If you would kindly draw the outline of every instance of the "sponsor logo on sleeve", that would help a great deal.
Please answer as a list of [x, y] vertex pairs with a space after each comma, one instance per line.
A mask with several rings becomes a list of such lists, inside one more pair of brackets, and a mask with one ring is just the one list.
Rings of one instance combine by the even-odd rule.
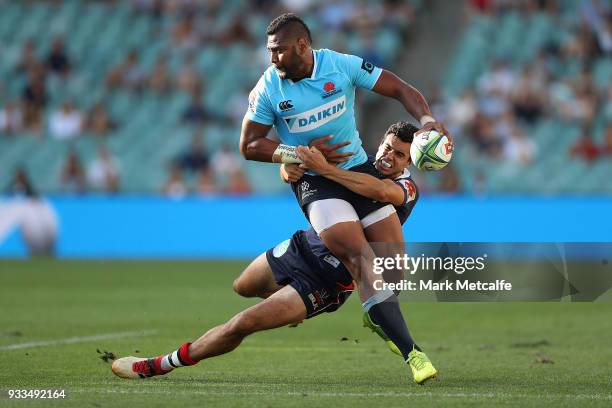
[[258, 96], [255, 90], [252, 90], [249, 95], [248, 102], [248, 107], [251, 112], [254, 113], [256, 112], [256, 107]]
[[361, 69], [362, 69], [370, 74], [372, 73], [375, 67], [375, 65], [370, 62], [366, 61], [367, 60], [362, 60]]
[[416, 199], [416, 188], [413, 181], [409, 179], [404, 179], [400, 181], [400, 183], [406, 190], [408, 194], [407, 195], [407, 202], [410, 202]]

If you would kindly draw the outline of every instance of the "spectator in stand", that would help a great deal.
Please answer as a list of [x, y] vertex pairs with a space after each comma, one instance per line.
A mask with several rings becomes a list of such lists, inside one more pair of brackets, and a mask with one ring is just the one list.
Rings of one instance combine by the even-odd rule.
[[415, 18], [415, 11], [413, 5], [409, 2], [401, 0], [384, 0], [383, 4], [384, 10], [382, 26], [392, 28], [401, 32], [402, 36], [406, 35], [408, 28]]
[[160, 55], [157, 59], [152, 71], [147, 80], [149, 88], [155, 91], [164, 93], [170, 91], [172, 86], [171, 80], [168, 67], [168, 60], [166, 55]]
[[510, 131], [510, 137], [504, 142], [503, 151], [504, 157], [508, 162], [525, 166], [531, 164], [535, 158], [537, 151], [537, 146], [534, 141], [528, 138], [525, 133], [515, 126]]
[[0, 135], [12, 135], [20, 131], [22, 127], [22, 114], [21, 110], [19, 106], [16, 102], [8, 101], [2, 110], [0, 110]]
[[494, 61], [490, 70], [481, 75], [477, 82], [477, 90], [482, 95], [498, 94], [506, 98], [512, 90], [516, 82], [515, 75], [508, 61], [504, 59], [499, 59]]
[[248, 108], [248, 96], [251, 89], [249, 86], [244, 86], [239, 89], [234, 91], [230, 97], [228, 103], [229, 111], [229, 115], [232, 121], [234, 126], [240, 126], [244, 117], [244, 113]]
[[603, 144], [601, 148], [601, 154], [604, 155], [608, 156], [608, 158], [612, 157], [612, 124], [608, 125], [604, 133], [604, 139]]
[[20, 56], [17, 64], [15, 68], [16, 73], [26, 75], [31, 69], [40, 64], [39, 60], [36, 57], [35, 50], [35, 46], [34, 42], [29, 38], [24, 44], [21, 50]]
[[113, 68], [111, 70], [107, 77], [107, 85], [112, 88], [118, 88], [122, 87], [134, 90], [141, 90], [146, 76], [145, 74], [139, 65], [139, 57], [137, 51], [132, 51], [126, 56], [125, 60]]
[[47, 102], [47, 94], [45, 76], [45, 71], [43, 65], [37, 64], [32, 67], [28, 73], [28, 79], [22, 93], [23, 101], [23, 123], [25, 128], [30, 131], [38, 133], [42, 131], [42, 112]]
[[86, 178], [84, 169], [78, 156], [73, 150], [67, 156], [64, 164], [62, 167], [60, 179], [62, 189], [67, 192], [80, 193], [84, 193], [86, 190]]
[[245, 21], [242, 15], [237, 14], [233, 16], [231, 21], [225, 30], [224, 30], [218, 35], [216, 39], [220, 45], [231, 45], [237, 43], [251, 44], [253, 40], [245, 24]]
[[182, 169], [194, 174], [209, 168], [210, 159], [203, 142], [203, 137], [197, 133], [193, 135], [189, 150], [179, 157], [177, 162]]
[[119, 167], [108, 148], [103, 147], [98, 150], [96, 159], [91, 163], [88, 169], [88, 176], [89, 186], [97, 190], [115, 194], [119, 189]]
[[181, 90], [187, 92], [194, 90], [196, 92], [201, 93], [203, 88], [201, 79], [199, 75], [198, 71], [195, 66], [194, 59], [194, 54], [190, 52], [187, 56], [183, 66], [178, 73], [176, 79], [176, 87]]
[[606, 119], [608, 123], [612, 123], [612, 83], [610, 83], [607, 88], [606, 97], [602, 103], [602, 114]]
[[327, 29], [334, 31], [340, 31], [348, 22], [351, 16], [353, 15], [355, 6], [350, 2], [342, 0], [332, 0], [322, 3], [319, 13], [319, 19]]
[[200, 36], [196, 29], [195, 18], [193, 12], [186, 12], [180, 19], [173, 29], [172, 33], [172, 37], [175, 47], [185, 51], [194, 51], [200, 45]]
[[135, 12], [138, 13], [148, 14], [156, 20], [160, 21], [164, 14], [164, 0], [132, 0], [132, 6]]
[[230, 194], [242, 195], [251, 193], [251, 188], [247, 178], [242, 168], [238, 167], [233, 169], [229, 175], [229, 179], [225, 189], [224, 190], [225, 193]]
[[383, 20], [385, 11], [382, 5], [377, 2], [362, 2], [355, 2], [354, 8], [349, 20], [346, 25], [352, 29], [369, 31], [379, 27]]
[[12, 195], [19, 196], [32, 197], [37, 195], [30, 181], [24, 168], [22, 167], [18, 167], [15, 172], [13, 178], [6, 191], [7, 194]]
[[199, 194], [213, 194], [218, 192], [218, 188], [216, 182], [213, 171], [210, 167], [205, 167], [207, 168], [203, 168], [198, 172], [196, 186], [196, 192]]
[[460, 191], [460, 180], [456, 170], [452, 164], [449, 164], [440, 172], [441, 176], [440, 184], [438, 188], [441, 191], [447, 193], [456, 193]]
[[371, 29], [362, 29], [359, 33], [361, 40], [362, 45], [361, 49], [358, 53], [364, 60], [368, 61], [377, 66], [382, 67], [388, 66], [382, 55], [379, 51], [375, 41], [376, 30], [369, 28]]
[[476, 146], [477, 152], [480, 154], [484, 154], [494, 158], [499, 157], [501, 150], [501, 143], [496, 134], [493, 120], [479, 112], [473, 122], [471, 131], [469, 132]]
[[545, 78], [540, 78], [532, 67], [528, 65], [524, 69], [521, 77], [515, 87], [511, 97], [515, 114], [519, 118], [530, 124], [534, 124], [542, 116], [546, 100], [545, 97], [547, 93], [546, 88]]
[[599, 156], [600, 152], [598, 146], [594, 142], [591, 134], [589, 130], [586, 126], [583, 126], [581, 135], [575, 143], [570, 149], [570, 154], [575, 157], [580, 158], [589, 163], [595, 161]]
[[483, 13], [488, 14], [493, 12], [494, 10], [494, 6], [493, 4], [494, 0], [470, 0], [468, 3], [471, 12]]
[[52, 137], [63, 140], [75, 138], [75, 137], [79, 136], [83, 128], [83, 116], [80, 111], [76, 110], [71, 102], [66, 101], [62, 104], [61, 108], [52, 114], [49, 121], [49, 129]]
[[57, 36], [53, 41], [50, 52], [46, 59], [46, 67], [50, 72], [64, 77], [70, 72], [71, 66], [70, 60], [66, 52], [63, 38], [61, 36]]
[[612, 56], [612, 12], [609, 12], [607, 17], [604, 23], [598, 30], [597, 34], [600, 48], [603, 54], [608, 57]]
[[222, 148], [216, 151], [211, 158], [211, 165], [214, 172], [217, 177], [229, 178], [236, 169], [240, 169], [242, 166], [242, 162], [239, 156], [230, 144], [225, 144]]
[[191, 91], [191, 99], [189, 104], [183, 112], [181, 117], [182, 121], [189, 124], [204, 125], [211, 121], [222, 122], [227, 124], [231, 122], [231, 119], [212, 112], [205, 108], [203, 103], [201, 94], [197, 90]]
[[[463, 130], [471, 124], [475, 117], [477, 112], [477, 107], [475, 93], [471, 90], [465, 90], [458, 99], [452, 102], [449, 109], [448, 116], [449, 121], [456, 127], [456, 131], [463, 134]], [[455, 135], [455, 132], [451, 133]]]
[[172, 163], [170, 167], [170, 171], [168, 179], [164, 185], [163, 189], [163, 193], [167, 196], [173, 198], [181, 198], [185, 196], [188, 192], [186, 184], [184, 179], [183, 172], [180, 167], [176, 163]]
[[116, 129], [117, 125], [112, 119], [105, 106], [105, 105], [99, 102], [92, 108], [88, 114], [85, 128], [93, 133], [97, 135], [104, 135], [113, 130]]

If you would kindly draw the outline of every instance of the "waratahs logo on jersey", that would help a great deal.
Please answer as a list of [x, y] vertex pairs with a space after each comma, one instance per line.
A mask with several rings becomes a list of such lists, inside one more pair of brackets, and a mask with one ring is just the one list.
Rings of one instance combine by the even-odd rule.
[[284, 118], [290, 132], [295, 133], [306, 132], [317, 128], [327, 123], [340, 116], [346, 112], [346, 97], [344, 95], [336, 99], [325, 104], [305, 112], [290, 116]]

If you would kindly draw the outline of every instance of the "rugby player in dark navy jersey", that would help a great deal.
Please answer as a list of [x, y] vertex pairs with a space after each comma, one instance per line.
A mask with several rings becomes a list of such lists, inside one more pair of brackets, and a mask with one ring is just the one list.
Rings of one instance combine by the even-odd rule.
[[[239, 294], [249, 297], [258, 296], [266, 299], [235, 316], [226, 323], [211, 329], [193, 343], [185, 343], [174, 352], [153, 358], [126, 357], [116, 360], [112, 366], [113, 373], [123, 378], [143, 378], [167, 373], [175, 368], [194, 364], [201, 360], [230, 352], [236, 348], [246, 336], [256, 332], [293, 324], [326, 312], [336, 311], [346, 300], [354, 289], [353, 280], [348, 270], [325, 246], [312, 228], [306, 231], [298, 231], [291, 237], [257, 257], [235, 281], [234, 288]], [[356, 193], [394, 205], [401, 224], [407, 219], [418, 199], [418, 191], [406, 167], [410, 164], [409, 149], [416, 128], [406, 123], [401, 122], [391, 126], [386, 133], [375, 159], [369, 163], [388, 179], [378, 179], [370, 175], [343, 170], [335, 170], [335, 166], [328, 164], [321, 153], [313, 149], [300, 153], [304, 160], [304, 164], [326, 176], [335, 179]], [[415, 381], [421, 383], [437, 374], [424, 352], [414, 349], [408, 359]], [[364, 313], [364, 323], [382, 337], [396, 354], [403, 355], [379, 326]], [[294, 165], [287, 165], [282, 172], [285, 181], [298, 180], [304, 173], [304, 169]]]

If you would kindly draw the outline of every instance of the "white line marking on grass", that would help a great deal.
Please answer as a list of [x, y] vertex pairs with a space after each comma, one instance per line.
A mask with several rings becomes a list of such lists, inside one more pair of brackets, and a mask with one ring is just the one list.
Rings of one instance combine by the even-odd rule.
[[612, 394], [561, 394], [551, 395], [547, 397], [535, 394], [493, 393], [454, 393], [430, 391], [428, 392], [416, 392], [412, 393], [408, 392], [374, 392], [370, 393], [348, 392], [325, 392], [313, 390], [291, 391], [284, 391], [272, 390], [260, 384], [264, 389], [261, 391], [247, 391], [239, 389], [246, 384], [234, 384], [236, 389], [231, 391], [205, 390], [179, 390], [175, 389], [171, 390], [151, 389], [141, 390], [131, 389], [127, 390], [93, 387], [68, 389], [68, 392], [85, 393], [126, 394], [150, 394], [175, 396], [179, 394], [186, 395], [205, 395], [235, 396], [239, 395], [248, 396], [259, 396], [263, 395], [268, 396], [292, 396], [329, 397], [335, 398], [340, 397], [392, 397], [403, 398], [418, 397], [471, 398], [491, 398], [508, 399], [521, 398], [552, 399], [560, 398], [573, 399], [602, 400], [612, 400]]
[[142, 331], [137, 331], [113, 333], [89, 336], [83, 336], [54, 340], [19, 343], [2, 346], [0, 346], [0, 351], [7, 351], [21, 349], [62, 345], [74, 344], [95, 341], [117, 339], [130, 337], [147, 336], [157, 332], [154, 330], [146, 330]]

